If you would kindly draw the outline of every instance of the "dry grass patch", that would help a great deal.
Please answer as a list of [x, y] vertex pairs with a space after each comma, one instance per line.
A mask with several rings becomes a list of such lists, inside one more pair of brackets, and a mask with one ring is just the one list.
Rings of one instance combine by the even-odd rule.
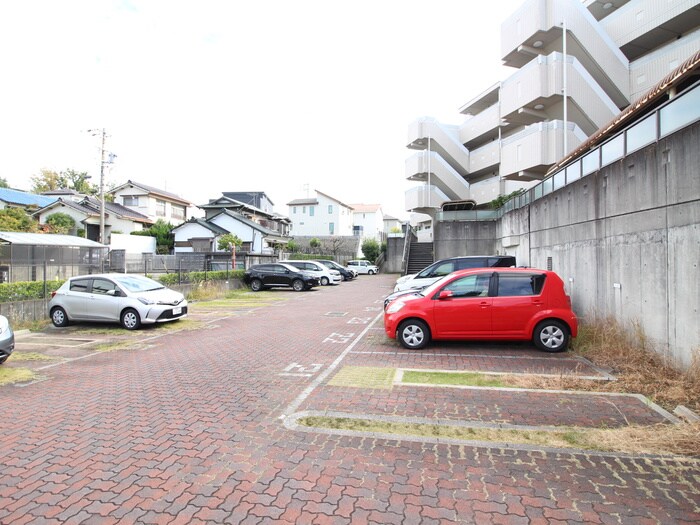
[[12, 361], [60, 361], [64, 360], [63, 358], [49, 355], [37, 352], [30, 352], [14, 351], [11, 357]]
[[35, 373], [28, 369], [24, 368], [13, 368], [2, 366], [0, 369], [0, 386], [23, 382], [33, 381], [37, 377]]
[[598, 366], [609, 368], [618, 379], [614, 384], [603, 384], [595, 386], [595, 390], [610, 391], [621, 391], [642, 394], [666, 409], [671, 411], [679, 405], [683, 405], [700, 414], [700, 352], [696, 352], [693, 362], [689, 368], [683, 369], [677, 367], [665, 356], [655, 351], [639, 325], [635, 324], [630, 329], [626, 329], [613, 320], [597, 318], [581, 327], [574, 348], [576, 353], [585, 357]]
[[356, 418], [342, 418], [319, 416], [310, 416], [299, 419], [299, 424], [307, 427], [408, 436], [527, 445], [639, 454], [658, 454], [693, 457], [700, 457], [700, 445], [697, 438], [700, 428], [699, 424], [669, 425], [658, 425], [650, 427], [628, 427], [617, 429], [592, 429], [564, 427], [559, 430], [549, 431], [487, 428], [451, 425], [439, 425], [408, 423], [402, 423]]

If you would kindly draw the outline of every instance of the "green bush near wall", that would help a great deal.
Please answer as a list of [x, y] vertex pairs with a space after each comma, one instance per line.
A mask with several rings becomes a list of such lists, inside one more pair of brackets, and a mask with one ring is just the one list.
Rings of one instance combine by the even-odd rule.
[[333, 256], [331, 255], [310, 254], [298, 253], [293, 253], [290, 259], [293, 260], [333, 260]]
[[230, 271], [211, 271], [207, 272], [199, 271], [183, 273], [179, 276], [178, 273], [165, 274], [157, 277], [158, 281], [167, 286], [179, 284], [181, 282], [199, 283], [200, 282], [214, 280], [242, 279], [246, 270], [234, 270]]
[[[44, 299], [44, 281], [33, 281], [31, 282], [0, 283], [0, 303], [29, 300]], [[46, 281], [46, 291], [47, 297], [53, 291], [57, 290], [65, 281]]]

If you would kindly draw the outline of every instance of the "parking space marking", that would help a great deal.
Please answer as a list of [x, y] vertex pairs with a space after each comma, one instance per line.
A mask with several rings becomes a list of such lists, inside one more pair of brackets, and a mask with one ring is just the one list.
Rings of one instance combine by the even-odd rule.
[[292, 363], [286, 367], [283, 372], [282, 372], [277, 375], [283, 376], [306, 377], [311, 377], [317, 373], [322, 369], [323, 365], [316, 363], [309, 366], [301, 365], [297, 363]]
[[[361, 340], [369, 330], [372, 324], [367, 326], [329, 366], [293, 401], [288, 406], [280, 417], [283, 420], [293, 414], [316, 388], [325, 381], [328, 376], [336, 369], [343, 360]], [[379, 313], [373, 322], [376, 322], [383, 314]], [[327, 338], [324, 342], [328, 340]]]
[[55, 337], [31, 336], [26, 338], [18, 338], [17, 343], [36, 346], [43, 346], [64, 347], [69, 348], [86, 346], [99, 340], [95, 339], [62, 338], [61, 338], [59, 343]]
[[354, 333], [350, 333], [344, 334], [336, 333], [332, 333], [326, 338], [321, 342], [325, 343], [344, 344], [348, 342], [354, 335]]

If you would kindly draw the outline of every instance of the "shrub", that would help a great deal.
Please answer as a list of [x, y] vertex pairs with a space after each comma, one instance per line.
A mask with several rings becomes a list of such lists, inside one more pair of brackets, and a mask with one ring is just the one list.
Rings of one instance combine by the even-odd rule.
[[[0, 302], [9, 302], [40, 299], [44, 298], [44, 281], [33, 281], [31, 282], [0, 283]], [[48, 297], [51, 292], [56, 290], [62, 285], [64, 281], [46, 281], [46, 293]]]
[[242, 279], [245, 272], [245, 270], [233, 270], [227, 271], [224, 270], [220, 271], [210, 271], [206, 272], [202, 271], [183, 272], [180, 277], [178, 273], [173, 273], [162, 275], [158, 277], [159, 282], [166, 286], [175, 285], [181, 281], [193, 283], [198, 283], [211, 280]]
[[365, 239], [362, 244], [361, 249], [366, 259], [374, 263], [379, 256], [381, 249], [379, 244], [376, 240], [372, 239]]

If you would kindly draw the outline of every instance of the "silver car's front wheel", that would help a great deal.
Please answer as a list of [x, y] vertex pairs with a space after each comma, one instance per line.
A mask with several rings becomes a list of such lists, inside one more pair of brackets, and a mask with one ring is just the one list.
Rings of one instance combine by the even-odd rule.
[[140, 327], [141, 323], [140, 317], [137, 311], [133, 309], [127, 309], [122, 313], [121, 318], [121, 324], [125, 329], [130, 330], [134, 330]]

